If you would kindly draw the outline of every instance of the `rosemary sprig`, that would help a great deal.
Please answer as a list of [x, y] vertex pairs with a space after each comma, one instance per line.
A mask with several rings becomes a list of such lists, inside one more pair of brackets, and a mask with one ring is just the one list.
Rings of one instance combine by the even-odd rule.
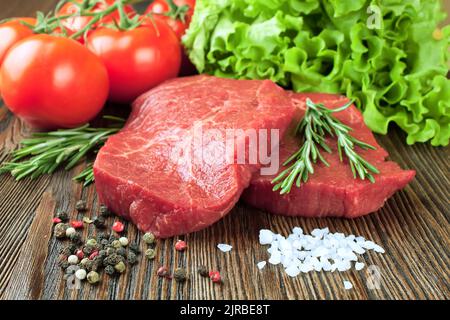
[[[65, 170], [70, 170], [76, 165], [90, 152], [98, 151], [110, 136], [118, 132], [121, 128], [125, 120], [120, 118], [109, 116], [105, 116], [105, 118], [115, 121], [115, 125], [107, 128], [94, 128], [87, 124], [83, 126], [73, 129], [65, 129], [42, 133], [34, 133], [32, 137], [21, 142], [21, 149], [12, 152], [12, 160], [0, 166], [0, 174], [9, 173], [18, 180], [28, 177], [33, 179], [45, 174], [51, 174], [64, 165]], [[77, 181], [84, 181], [88, 184], [93, 181], [92, 170], [85, 169], [78, 177]]]
[[94, 181], [93, 163], [91, 163], [86, 166], [86, 167], [81, 173], [73, 178], [73, 180], [78, 182], [83, 183], [84, 186], [87, 186], [93, 183]]
[[310, 174], [314, 174], [314, 169], [313, 165], [319, 161], [328, 166], [330, 165], [321, 154], [320, 148], [331, 154], [331, 149], [326, 143], [326, 135], [332, 136], [337, 138], [338, 152], [342, 163], [344, 154], [347, 158], [353, 174], [354, 178], [367, 179], [373, 183], [375, 181], [372, 173], [380, 173], [377, 169], [355, 151], [355, 147], [357, 146], [363, 149], [374, 149], [376, 148], [357, 139], [349, 133], [353, 130], [341, 122], [332, 115], [333, 113], [343, 111], [353, 103], [351, 102], [337, 109], [328, 109], [322, 104], [315, 104], [308, 98], [306, 103], [307, 107], [304, 118], [300, 122], [297, 127], [295, 133], [303, 135], [303, 144], [300, 149], [286, 160], [283, 164], [285, 166], [292, 164], [271, 181], [275, 184], [273, 190], [276, 191], [280, 190], [280, 194], [285, 194], [290, 192], [294, 183], [298, 187], [303, 183], [307, 182]]

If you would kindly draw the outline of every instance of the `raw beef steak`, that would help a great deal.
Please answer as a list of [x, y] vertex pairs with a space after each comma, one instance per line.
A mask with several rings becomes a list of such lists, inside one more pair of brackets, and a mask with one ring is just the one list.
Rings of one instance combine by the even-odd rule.
[[[383, 206], [384, 202], [398, 190], [406, 186], [415, 177], [415, 171], [409, 170], [402, 170], [396, 163], [386, 160], [388, 153], [378, 145], [373, 135], [365, 125], [361, 113], [352, 105], [347, 109], [334, 115], [355, 130], [351, 133], [357, 138], [376, 147], [376, 150], [357, 150], [361, 155], [380, 170], [380, 174], [374, 175], [376, 181], [373, 185], [370, 181], [354, 179], [350, 168], [347, 162], [342, 163], [339, 159], [336, 142], [332, 139], [327, 140], [333, 151], [332, 155], [322, 152], [331, 167], [327, 167], [320, 163], [315, 166], [315, 173], [311, 175], [308, 182], [299, 188], [294, 185], [289, 194], [281, 196], [278, 192], [272, 191], [273, 185], [270, 181], [276, 176], [262, 176], [258, 174], [254, 176], [249, 187], [243, 194], [244, 201], [255, 207], [277, 214], [294, 216], [317, 217], [333, 216], [351, 218], [362, 216], [377, 210]], [[340, 96], [323, 94], [299, 94], [291, 93], [292, 98], [299, 110], [298, 119], [303, 116], [306, 106], [306, 98], [310, 98], [314, 103], [321, 103], [330, 108], [336, 108], [347, 103], [348, 99]], [[280, 163], [284, 162], [289, 156], [299, 148], [300, 140], [288, 133], [281, 143], [280, 150]]]
[[[225, 129], [279, 129], [282, 135], [290, 123], [295, 111], [288, 93], [270, 81], [235, 80], [204, 76], [194, 76], [169, 81], [143, 95], [134, 103], [132, 113], [123, 130], [109, 139], [98, 155], [94, 167], [96, 186], [100, 201], [116, 213], [135, 223], [140, 230], [153, 232], [160, 237], [168, 237], [196, 231], [211, 225], [229, 212], [238, 200], [242, 192], [249, 184], [252, 175], [260, 166], [256, 164], [236, 164], [225, 161]], [[198, 139], [199, 127], [204, 132], [215, 128], [215, 133]], [[247, 143], [245, 139], [233, 138], [236, 147]], [[236, 148], [232, 150], [234, 158]]]

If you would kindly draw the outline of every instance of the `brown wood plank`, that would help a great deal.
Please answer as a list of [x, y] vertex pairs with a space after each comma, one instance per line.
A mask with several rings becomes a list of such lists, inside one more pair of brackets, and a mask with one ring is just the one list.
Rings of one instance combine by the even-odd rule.
[[[450, 299], [449, 228], [449, 148], [434, 148], [427, 144], [406, 145], [404, 134], [395, 129], [387, 136], [379, 137], [379, 142], [391, 153], [391, 158], [403, 167], [418, 170], [414, 181], [402, 191], [394, 195], [379, 212], [356, 220], [290, 218], [273, 216], [239, 203], [229, 215], [211, 227], [184, 237], [189, 247], [184, 254], [172, 249], [177, 238], [160, 241], [157, 246], [158, 255], [152, 263], [143, 259], [119, 278], [104, 277], [98, 286], [82, 285], [80, 290], [68, 290], [57, 262], [62, 243], [49, 236], [52, 215], [60, 209], [70, 213], [72, 218], [81, 218], [74, 208], [76, 200], [86, 199], [89, 204], [88, 216], [95, 216], [98, 209], [95, 187], [82, 188], [70, 178], [82, 169], [82, 164], [71, 172], [60, 171], [50, 177], [17, 182], [7, 175], [0, 176], [0, 278], [0, 298], [5, 299], [35, 298], [39, 299], [296, 299]], [[290, 279], [279, 266], [268, 265], [260, 272], [255, 263], [268, 258], [265, 249], [258, 244], [258, 232], [262, 227], [287, 235], [294, 226], [300, 226], [307, 231], [328, 226], [330, 230], [361, 235], [382, 245], [386, 251], [385, 255], [370, 253], [365, 255], [366, 263], [378, 267], [381, 272], [382, 284], [380, 290], [370, 290], [366, 284], [370, 275], [366, 270], [341, 273], [311, 273]], [[0, 107], [0, 163], [7, 159], [7, 154], [17, 146], [22, 137], [30, 132], [3, 107]], [[46, 0], [0, 2], [0, 18], [31, 14], [38, 9], [48, 11], [56, 1]], [[180, 266], [186, 267], [190, 279], [183, 285], [156, 277], [157, 268], [163, 265], [172, 270]], [[199, 276], [196, 271], [201, 264], [221, 271], [225, 280], [223, 286], [215, 285]], [[134, 226], [129, 225], [126, 233], [130, 240], [139, 240], [141, 235]], [[232, 252], [222, 253], [215, 247], [219, 243], [233, 244]], [[350, 280], [354, 286], [353, 290], [344, 291], [343, 280]], [[85, 228], [84, 236], [94, 235], [94, 230]]]

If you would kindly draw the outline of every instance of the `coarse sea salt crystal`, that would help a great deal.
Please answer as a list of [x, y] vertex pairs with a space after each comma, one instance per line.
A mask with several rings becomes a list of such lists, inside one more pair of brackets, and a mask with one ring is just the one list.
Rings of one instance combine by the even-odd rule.
[[232, 246], [227, 244], [218, 244], [217, 246], [220, 251], [224, 252], [228, 252], [232, 250]]
[[[291, 234], [286, 237], [266, 229], [261, 230], [259, 236], [260, 243], [268, 245], [269, 263], [275, 265], [281, 264], [289, 276], [294, 277], [300, 273], [307, 273], [312, 271], [339, 272], [344, 272], [351, 269], [361, 270], [365, 267], [364, 263], [358, 261], [358, 256], [370, 250], [381, 253], [385, 252], [383, 248], [372, 241], [367, 240], [363, 237], [357, 237], [353, 235], [346, 235], [343, 233], [330, 233], [329, 228], [315, 229], [309, 234], [305, 234], [301, 228], [297, 227], [293, 229]], [[258, 264], [258, 268], [263, 265], [263, 261]]]
[[359, 271], [363, 269], [365, 265], [364, 263], [360, 262], [356, 262], [355, 265], [355, 270]]
[[261, 261], [257, 263], [257, 266], [259, 270], [262, 270], [266, 265], [266, 261]]
[[344, 284], [344, 288], [347, 290], [349, 290], [353, 288], [353, 286], [351, 282], [349, 281], [345, 281], [343, 282]]
[[260, 230], [259, 237], [259, 243], [263, 245], [272, 243], [273, 239], [273, 235], [272, 231], [264, 229], [262, 230]]

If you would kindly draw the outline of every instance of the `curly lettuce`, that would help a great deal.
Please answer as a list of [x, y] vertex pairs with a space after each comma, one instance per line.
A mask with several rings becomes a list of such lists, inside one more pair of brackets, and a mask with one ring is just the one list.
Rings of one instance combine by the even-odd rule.
[[308, 91], [345, 94], [356, 102], [357, 106], [363, 111], [365, 122], [375, 132], [386, 135], [390, 123], [395, 123], [407, 133], [407, 144], [430, 141], [433, 146], [448, 146], [450, 133], [450, 82], [447, 77], [449, 63], [450, 25], [439, 29], [437, 25], [446, 18], [438, 0], [354, 0], [350, 1], [334, 0], [198, 0], [192, 23], [183, 40], [190, 58], [199, 71], [223, 77], [254, 79], [270, 79], [284, 86], [300, 92]]

